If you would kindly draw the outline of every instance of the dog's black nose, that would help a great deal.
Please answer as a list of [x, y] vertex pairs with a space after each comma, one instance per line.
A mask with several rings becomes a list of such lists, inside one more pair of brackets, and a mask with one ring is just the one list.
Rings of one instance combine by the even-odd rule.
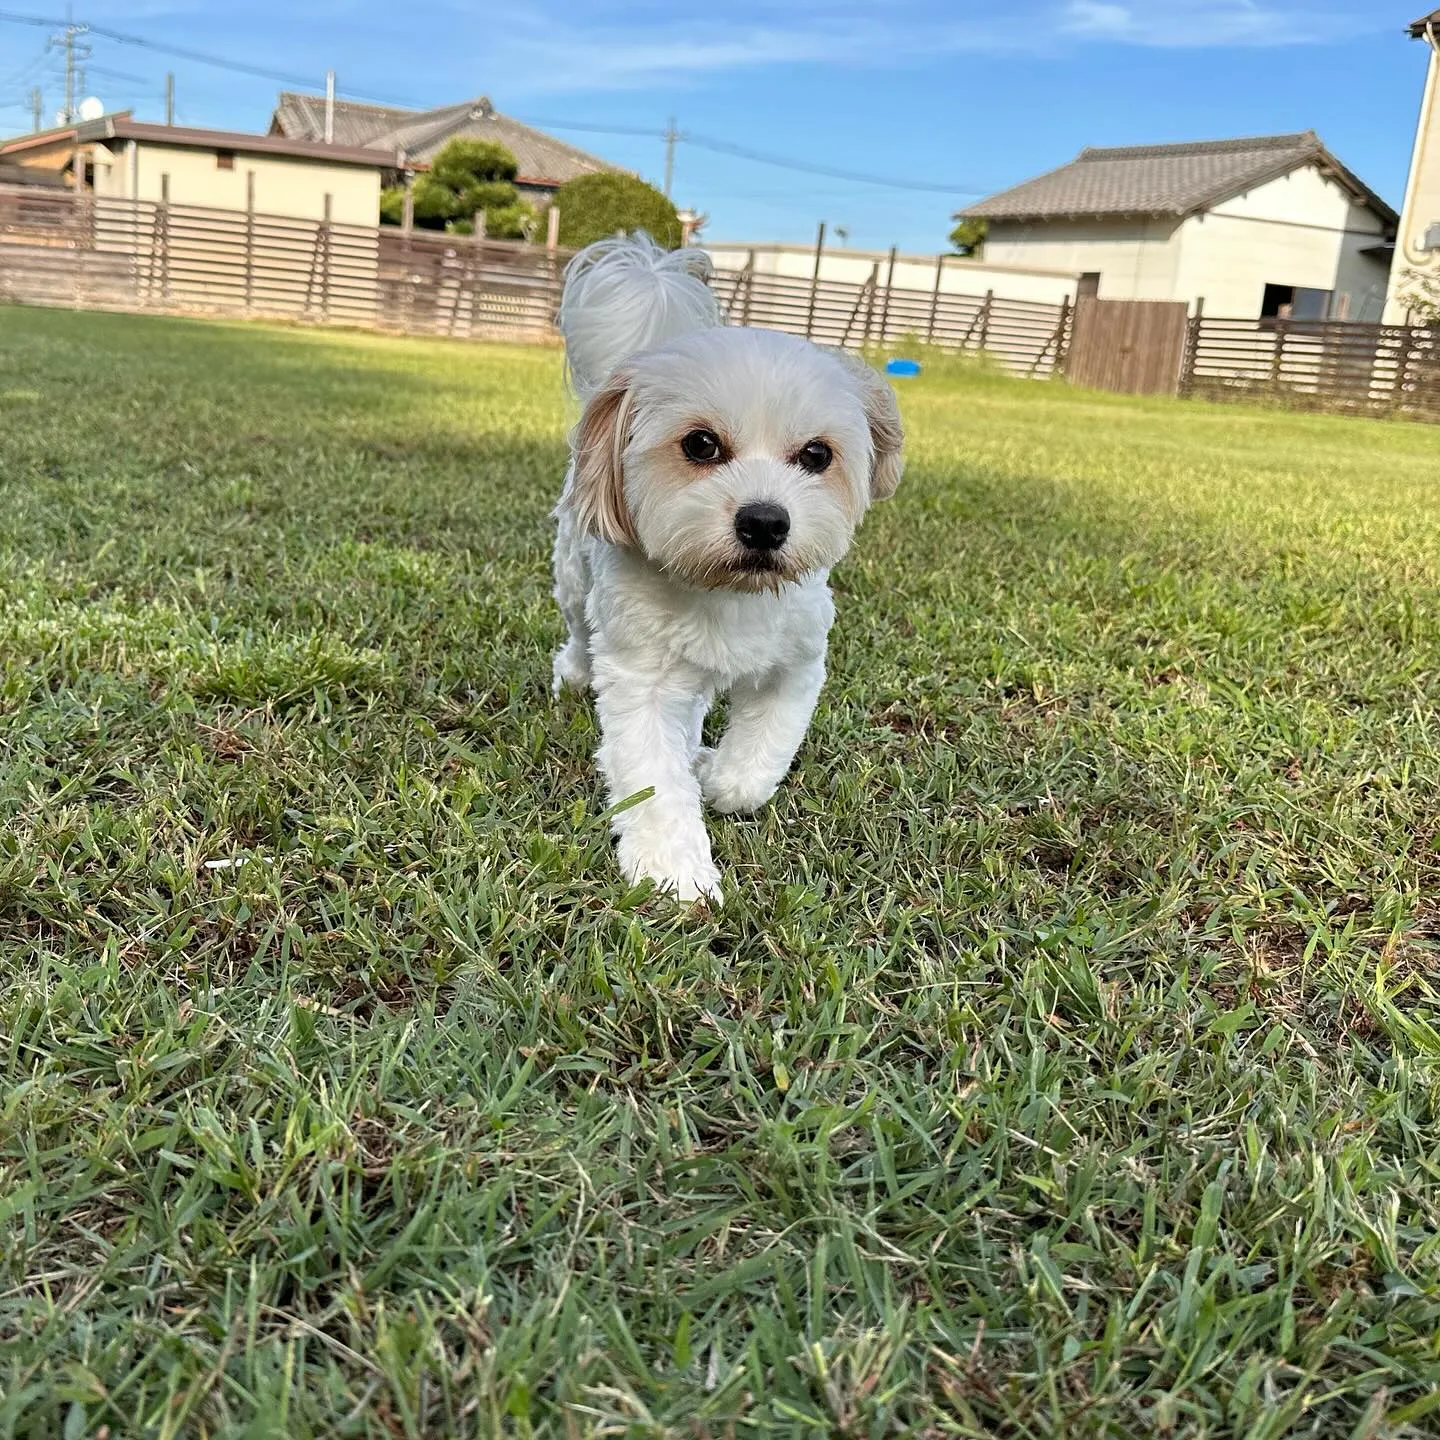
[[790, 530], [790, 517], [785, 509], [773, 503], [752, 503], [741, 507], [736, 514], [734, 526], [738, 538], [747, 549], [767, 552], [779, 549], [785, 542]]

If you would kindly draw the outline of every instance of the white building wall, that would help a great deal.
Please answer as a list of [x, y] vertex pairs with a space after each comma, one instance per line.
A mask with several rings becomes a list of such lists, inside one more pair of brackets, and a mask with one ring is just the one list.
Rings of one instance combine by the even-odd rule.
[[1384, 240], [1384, 222], [1367, 207], [1356, 203], [1343, 187], [1311, 166], [1268, 183], [1187, 220], [1181, 230], [1181, 258], [1173, 298], [1194, 301], [1203, 297], [1207, 314], [1229, 318], [1258, 318], [1267, 284], [1330, 291], [1349, 297], [1343, 307], [1352, 319], [1378, 320], [1387, 271], [1385, 264], [1360, 253]]
[[174, 205], [246, 210], [249, 175], [254, 174], [254, 203], [257, 213], [317, 220], [324, 219], [326, 194], [331, 195], [333, 222], [371, 227], [379, 224], [380, 169], [300, 158], [235, 153], [231, 170], [219, 168], [216, 150], [126, 140], [111, 150], [95, 145], [95, 193], [112, 198], [160, 202], [164, 175], [169, 175], [169, 200]]
[[1105, 299], [1165, 300], [1174, 298], [1176, 269], [1179, 263], [1178, 223], [1166, 220], [1078, 219], [1037, 223], [993, 222], [985, 248], [985, 262], [1002, 266], [1031, 267], [1079, 274], [1100, 272], [1099, 296]]
[[[896, 288], [932, 293], [939, 263], [942, 295], [983, 296], [992, 291], [998, 299], [1059, 304], [1076, 293], [1077, 275], [1070, 271], [998, 264], [989, 254], [983, 262], [952, 257], [897, 255], [893, 282]], [[719, 242], [702, 244], [718, 269], [729, 272], [744, 269], [753, 254], [756, 273], [808, 280], [814, 275], [814, 247], [792, 245]], [[833, 248], [822, 252], [820, 279], [863, 285], [877, 269], [882, 286], [889, 275], [889, 253]]]
[[1440, 283], [1440, 252], [1428, 252], [1422, 248], [1428, 231], [1440, 221], [1440, 56], [1431, 51], [1401, 223], [1397, 238], [1397, 249], [1390, 281], [1386, 318], [1389, 323], [1403, 323], [1409, 310], [1402, 296], [1408, 284], [1407, 272], [1414, 271]]

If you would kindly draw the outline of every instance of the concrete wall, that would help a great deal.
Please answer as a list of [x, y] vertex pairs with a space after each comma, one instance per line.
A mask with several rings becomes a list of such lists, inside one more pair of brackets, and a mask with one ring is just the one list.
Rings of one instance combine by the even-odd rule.
[[324, 218], [326, 193], [332, 197], [331, 219], [336, 223], [371, 226], [379, 223], [380, 171], [363, 166], [331, 164], [316, 160], [235, 152], [232, 169], [220, 169], [216, 150], [180, 147], [144, 141], [121, 141], [110, 147], [94, 146], [94, 188], [99, 196], [157, 202], [162, 198], [162, 177], [168, 173], [170, 203], [245, 211], [249, 176], [254, 175], [254, 208], [260, 213], [316, 220]]
[[986, 248], [987, 262], [1100, 273], [1100, 298], [1195, 301], [1203, 297], [1208, 314], [1231, 318], [1258, 318], [1267, 283], [1332, 291], [1349, 296], [1349, 318], [1379, 320], [1387, 276], [1386, 263], [1360, 253], [1384, 240], [1383, 221], [1315, 167], [1306, 167], [1181, 222], [1161, 220], [1060, 220], [1041, 223], [993, 222]]
[[[989, 254], [983, 262], [945, 255], [940, 271], [941, 294], [982, 297], [993, 290], [998, 299], [1059, 304], [1075, 293], [1077, 278], [1074, 272], [997, 264]], [[721, 271], [743, 270], [753, 254], [756, 273], [809, 280], [814, 273], [814, 247], [792, 245], [707, 242], [701, 245]], [[882, 286], [889, 275], [889, 253], [834, 248], [823, 251], [820, 279], [861, 285], [870, 279], [876, 265]], [[941, 256], [899, 255], [896, 260], [893, 283], [896, 288], [932, 293]]]
[[995, 265], [1038, 268], [1076, 273], [1100, 272], [1099, 296], [1105, 299], [1169, 300], [1175, 297], [1175, 275], [1179, 262], [1178, 223], [1165, 220], [1091, 219], [1037, 223], [993, 222], [985, 248], [985, 262]]
[[1440, 222], [1440, 57], [1431, 51], [1429, 59], [1401, 224], [1397, 240], [1397, 250], [1390, 282], [1386, 319], [1388, 323], [1403, 323], [1408, 309], [1402, 296], [1407, 284], [1406, 271], [1415, 270], [1440, 284], [1440, 252], [1426, 252], [1421, 249], [1427, 229]]

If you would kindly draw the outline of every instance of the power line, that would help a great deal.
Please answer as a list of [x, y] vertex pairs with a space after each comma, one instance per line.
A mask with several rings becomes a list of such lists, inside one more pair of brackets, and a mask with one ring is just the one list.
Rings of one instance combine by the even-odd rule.
[[[315, 83], [315, 77], [297, 75], [230, 59], [210, 53], [151, 40], [145, 37], [94, 25], [73, 25], [75, 30], [119, 43], [143, 48], [174, 57], [288, 85], [308, 87]], [[5, 22], [45, 27], [54, 26], [65, 28], [70, 22], [0, 10], [0, 22]]]
[[987, 193], [983, 190], [959, 184], [928, 181], [917, 181], [845, 170], [840, 168], [789, 159], [692, 132], [684, 132], [680, 137], [683, 142], [711, 151], [779, 168], [852, 182], [913, 191], [928, 191], [962, 195]]
[[[667, 139], [667, 130], [620, 126], [550, 119], [530, 116], [515, 116], [524, 124], [583, 132], [629, 136], [663, 140]], [[679, 132], [676, 137], [681, 140], [686, 138], [683, 132]]]
[[741, 146], [711, 136], [669, 128], [660, 130], [537, 117], [519, 117], [526, 123], [559, 130], [628, 136], [660, 140], [669, 146], [673, 141], [775, 167], [844, 181], [897, 189], [964, 195], [989, 193], [986, 189], [945, 182], [918, 181], [854, 171], [789, 158]]
[[[676, 142], [755, 163], [846, 182], [906, 191], [967, 195], [986, 193], [985, 189], [947, 182], [921, 181], [857, 171], [799, 160], [736, 144], [713, 136], [676, 130], [673, 120], [665, 130], [533, 117], [527, 123], [573, 132], [617, 135], [662, 140], [667, 146], [667, 171], [673, 167], [673, 148]], [[183, 59], [287, 85], [311, 87], [315, 79], [269, 69], [190, 48], [171, 45], [122, 31], [0, 10], [0, 21], [42, 27], [62, 27]], [[376, 99], [344, 91], [352, 99]], [[381, 99], [380, 104], [398, 103]]]

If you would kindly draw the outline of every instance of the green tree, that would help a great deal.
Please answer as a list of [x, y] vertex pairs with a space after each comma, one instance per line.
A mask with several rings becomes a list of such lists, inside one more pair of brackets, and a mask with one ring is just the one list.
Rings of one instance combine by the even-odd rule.
[[559, 241], [564, 247], [577, 248], [620, 231], [644, 230], [660, 245], [671, 250], [680, 247], [683, 232], [674, 204], [658, 190], [635, 176], [614, 172], [602, 172], [579, 177], [564, 184], [557, 190], [554, 202], [560, 212]]
[[[520, 199], [513, 182], [517, 172], [515, 157], [504, 147], [494, 142], [456, 138], [447, 143], [432, 161], [429, 169], [418, 174], [412, 185], [414, 221], [418, 227], [468, 234], [473, 232], [475, 214], [483, 212], [486, 218], [486, 234], [495, 238], [522, 238], [535, 224], [534, 210]], [[381, 218], [384, 223], [402, 223], [404, 208], [404, 189], [390, 188], [381, 197]]]
[[988, 222], [983, 219], [967, 219], [958, 215], [953, 217], [958, 222], [949, 235], [950, 244], [955, 252], [968, 258], [981, 258], [988, 232]]
[[1397, 297], [1406, 308], [1413, 323], [1429, 327], [1440, 326], [1440, 273], [1411, 268], [1402, 272]]

